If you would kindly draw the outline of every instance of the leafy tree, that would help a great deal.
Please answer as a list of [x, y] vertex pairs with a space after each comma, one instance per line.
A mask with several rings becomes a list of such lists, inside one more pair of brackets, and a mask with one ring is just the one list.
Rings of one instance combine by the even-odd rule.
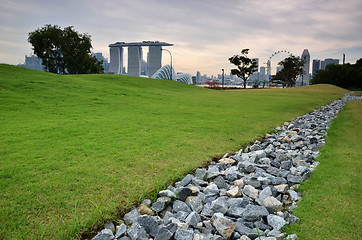
[[296, 57], [292, 55], [289, 56], [282, 61], [277, 64], [283, 67], [277, 74], [272, 77], [273, 82], [280, 80], [283, 85], [283, 87], [291, 87], [295, 86], [296, 80], [298, 76], [304, 73], [303, 69], [304, 61], [300, 57]]
[[231, 72], [232, 74], [237, 76], [243, 80], [244, 82], [244, 88], [246, 88], [246, 82], [249, 78], [252, 73], [256, 71], [257, 71], [257, 65], [256, 61], [247, 57], [247, 56], [249, 49], [244, 49], [241, 51], [241, 55], [235, 55], [229, 58], [230, 63], [231, 63], [237, 66], [237, 69], [232, 69]]
[[332, 84], [343, 88], [358, 89], [362, 89], [362, 58], [357, 60], [355, 64], [349, 64], [349, 63], [342, 65], [335, 65], [333, 64], [327, 65], [325, 70], [319, 70], [310, 83], [314, 84], [323, 83], [328, 84]]
[[72, 26], [66, 27], [63, 31], [59, 26], [55, 25], [53, 26], [48, 24], [41, 28], [29, 33], [28, 40], [32, 45], [35, 54], [41, 59], [46, 70], [50, 72], [64, 74], [103, 73], [102, 63], [96, 60], [91, 55], [90, 49], [92, 48], [90, 35], [86, 34], [80, 34], [74, 30]]

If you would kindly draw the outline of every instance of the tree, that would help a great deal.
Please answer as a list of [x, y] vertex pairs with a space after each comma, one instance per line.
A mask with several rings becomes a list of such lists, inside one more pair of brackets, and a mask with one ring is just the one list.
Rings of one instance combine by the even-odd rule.
[[349, 63], [341, 65], [335, 65], [333, 64], [327, 65], [325, 70], [319, 70], [310, 83], [314, 84], [323, 83], [328, 84], [332, 84], [343, 88], [356, 89], [362, 89], [362, 58], [357, 60], [355, 64], [349, 64]]
[[86, 34], [80, 34], [70, 26], [62, 30], [59, 26], [55, 25], [53, 26], [48, 24], [41, 28], [29, 33], [28, 40], [32, 45], [34, 53], [41, 59], [46, 71], [63, 74], [99, 73], [103, 72], [102, 63], [98, 61], [95, 61], [95, 58], [91, 56], [91, 48], [92, 48], [90, 35]]
[[292, 55], [289, 56], [282, 61], [277, 64], [283, 67], [272, 79], [276, 81], [280, 80], [282, 83], [284, 88], [285, 87], [291, 87], [295, 86], [296, 80], [296, 78], [300, 75], [304, 73], [303, 69], [304, 61], [300, 57], [296, 57]]
[[249, 49], [244, 49], [241, 51], [241, 55], [235, 55], [229, 58], [230, 63], [231, 63], [237, 66], [237, 69], [232, 69], [231, 72], [232, 74], [237, 76], [243, 80], [244, 82], [244, 88], [246, 88], [246, 82], [249, 78], [252, 73], [256, 71], [257, 71], [257, 65], [256, 61], [247, 57], [247, 56]]

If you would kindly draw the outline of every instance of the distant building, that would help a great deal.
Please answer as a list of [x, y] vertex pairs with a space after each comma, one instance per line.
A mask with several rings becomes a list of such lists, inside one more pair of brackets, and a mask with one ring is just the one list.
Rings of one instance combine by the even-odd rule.
[[256, 58], [251, 59], [256, 62], [256, 66], [254, 70], [256, 71], [254, 72], [258, 72], [259, 70], [259, 60], [260, 59]]
[[27, 56], [26, 54], [25, 58], [25, 62], [24, 64], [20, 64], [17, 66], [26, 68], [40, 71], [44, 71], [44, 66], [42, 64], [42, 60], [36, 56], [35, 55]]
[[310, 55], [308, 49], [304, 49], [302, 54], [301, 57], [301, 58], [304, 62], [304, 64], [303, 69], [304, 73], [301, 80], [302, 85], [309, 85], [310, 83], [309, 79], [310, 71]]
[[200, 83], [201, 81], [201, 75], [199, 71], [197, 71], [196, 76], [196, 83]]
[[196, 76], [192, 76], [192, 81], [194, 85], [197, 83], [196, 80]]
[[149, 50], [147, 56], [147, 64], [143, 72], [146, 72], [149, 77], [153, 76], [155, 72], [161, 68], [162, 50], [162, 46], [173, 46], [173, 44], [163, 42], [155, 41], [144, 41], [140, 42], [131, 42], [133, 43], [117, 42], [109, 45], [110, 53], [110, 72], [116, 74], [123, 74], [122, 67], [123, 69], [123, 48], [128, 46], [128, 65], [127, 74], [133, 76], [140, 76], [142, 73], [142, 62], [143, 56], [142, 47], [147, 46]]
[[315, 76], [317, 73], [321, 68], [321, 61], [317, 59], [314, 59], [312, 65], [312, 76]]
[[141, 75], [147, 76], [148, 75], [148, 71], [147, 62], [142, 59], [141, 62]]
[[267, 62], [267, 72], [268, 78], [271, 74], [271, 62], [269, 59]]
[[261, 68], [260, 66], [260, 71], [259, 80], [260, 80], [264, 81], [268, 79], [268, 76], [266, 74], [266, 67], [262, 66]]
[[327, 65], [334, 64], [334, 65], [338, 65], [339, 63], [339, 59], [336, 59], [328, 58], [323, 61], [321, 61], [321, 69], [325, 70]]
[[174, 69], [172, 66], [172, 70], [170, 65], [166, 65], [157, 70], [151, 78], [162, 79], [167, 79], [171, 80], [188, 84], [193, 84], [192, 75], [187, 73], [184, 73], [180, 72], [176, 74]]
[[93, 54], [91, 55], [96, 57], [98, 61], [102, 62], [103, 68], [104, 68], [104, 72], [108, 72], [109, 70], [109, 64], [108, 59], [103, 57], [102, 53], [98, 52], [96, 53], [91, 53]]
[[276, 73], [277, 73], [283, 69], [283, 67], [282, 66], [278, 66], [276, 69]]

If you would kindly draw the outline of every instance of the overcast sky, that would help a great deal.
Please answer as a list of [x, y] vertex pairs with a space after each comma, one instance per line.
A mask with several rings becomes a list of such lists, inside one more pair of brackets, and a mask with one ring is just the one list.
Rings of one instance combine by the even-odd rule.
[[[362, 56], [362, 0], [244, 0], [106, 0], [0, 0], [0, 63], [18, 64], [24, 62], [25, 55], [32, 54], [31, 46], [27, 41], [28, 33], [47, 24], [57, 25], [61, 27], [73, 26], [79, 33], [90, 33], [94, 52], [102, 52], [105, 57], [109, 57], [109, 44], [119, 41], [132, 42], [147, 40], [156, 40], [174, 43], [173, 47], [166, 47], [172, 52], [174, 68], [178, 72], [186, 72], [195, 75], [197, 71], [208, 75], [221, 73], [223, 67], [228, 73], [232, 66], [227, 59], [233, 55], [238, 54], [244, 48], [250, 48], [249, 57], [259, 57], [260, 67], [277, 50], [288, 50], [299, 57], [306, 48], [310, 51], [311, 59], [339, 58], [342, 63], [342, 54], [346, 53], [346, 61], [353, 63]], [[279, 54], [272, 59], [272, 66], [288, 55]], [[170, 59], [167, 53], [163, 52], [163, 64], [169, 63]]]

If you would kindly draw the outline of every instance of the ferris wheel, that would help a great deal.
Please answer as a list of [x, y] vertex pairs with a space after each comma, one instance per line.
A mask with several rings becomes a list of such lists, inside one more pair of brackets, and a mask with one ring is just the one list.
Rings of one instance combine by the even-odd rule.
[[269, 58], [267, 62], [262, 64], [265, 64], [267, 67], [267, 75], [269, 75], [269, 79], [271, 79], [271, 61], [273, 57], [279, 54], [288, 54], [289, 56], [293, 56], [293, 55], [290, 51], [284, 50], [280, 50], [275, 52], [274, 52]]
[[277, 51], [272, 54], [269, 58], [269, 60], [270, 62], [272, 58], [277, 55], [281, 53], [288, 54], [291, 56], [292, 55], [293, 55], [290, 51], [284, 50], [279, 50], [281, 51]]

